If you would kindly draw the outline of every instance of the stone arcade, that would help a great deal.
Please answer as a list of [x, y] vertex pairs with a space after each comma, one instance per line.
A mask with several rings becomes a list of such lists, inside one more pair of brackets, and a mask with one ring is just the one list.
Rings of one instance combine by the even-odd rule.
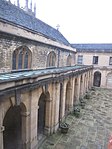
[[93, 78], [92, 74], [93, 68], [92, 66], [79, 66], [75, 65], [75, 59], [76, 51], [69, 43], [59, 31], [51, 27], [43, 22], [28, 14], [19, 8], [15, 6], [8, 2], [1, 0], [0, 3], [0, 149], [33, 149], [37, 148], [40, 143], [42, 139], [51, 134], [56, 132], [59, 127], [60, 122], [64, 120], [65, 116], [72, 110], [74, 105], [92, 86], [93, 82], [92, 83]]

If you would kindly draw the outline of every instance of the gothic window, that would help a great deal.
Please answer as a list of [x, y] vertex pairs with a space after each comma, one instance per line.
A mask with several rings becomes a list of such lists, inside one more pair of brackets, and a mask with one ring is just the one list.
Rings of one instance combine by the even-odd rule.
[[109, 65], [112, 65], [112, 57], [110, 57], [109, 61]]
[[71, 66], [71, 59], [72, 59], [70, 54], [69, 56], [68, 54], [67, 61], [67, 66]]
[[56, 65], [56, 55], [53, 51], [49, 53], [47, 59], [47, 67], [57, 66]]
[[78, 58], [77, 63], [79, 64], [83, 64], [83, 55], [78, 55]]
[[24, 46], [20, 47], [13, 52], [13, 56], [12, 61], [13, 65], [12, 63], [12, 68], [13, 70], [17, 69], [21, 70], [19, 69], [27, 69], [31, 68], [31, 51], [26, 47], [22, 47]]

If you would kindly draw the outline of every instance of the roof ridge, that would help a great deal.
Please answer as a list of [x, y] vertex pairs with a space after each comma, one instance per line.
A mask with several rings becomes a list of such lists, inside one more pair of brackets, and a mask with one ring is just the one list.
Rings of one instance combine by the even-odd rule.
[[[0, 14], [0, 18], [1, 18], [10, 22], [14, 22], [13, 23], [29, 29], [35, 31], [44, 35], [59, 42], [61, 42], [66, 45], [70, 45], [70, 44], [64, 36], [56, 29], [48, 24], [37, 18], [27, 13], [27, 12], [15, 5], [10, 2], [4, 1], [5, 0], [0, 0], [0, 12], [1, 10]], [[8, 9], [5, 9], [6, 8]]]

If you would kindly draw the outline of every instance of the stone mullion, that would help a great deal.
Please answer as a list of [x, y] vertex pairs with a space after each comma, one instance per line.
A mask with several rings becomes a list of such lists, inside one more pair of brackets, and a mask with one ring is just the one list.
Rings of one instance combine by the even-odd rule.
[[24, 47], [22, 50], [22, 69], [24, 69], [24, 64], [26, 63], [24, 63], [26, 51]]
[[18, 69], [19, 57], [19, 55], [20, 51], [18, 50], [16, 50], [16, 69]]

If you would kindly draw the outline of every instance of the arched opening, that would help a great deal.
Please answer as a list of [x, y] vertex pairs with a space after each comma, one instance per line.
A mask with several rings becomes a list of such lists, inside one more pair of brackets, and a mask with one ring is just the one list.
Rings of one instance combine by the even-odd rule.
[[71, 102], [70, 104], [71, 100], [71, 87], [70, 80], [67, 84], [66, 89], [66, 93], [65, 106], [65, 114], [66, 116], [69, 112], [70, 110], [70, 106]]
[[44, 133], [45, 123], [45, 112], [46, 108], [45, 110], [46, 106], [46, 95], [43, 93], [42, 93], [39, 99], [38, 107], [39, 105], [38, 114], [38, 134], [43, 134]]
[[72, 58], [70, 54], [69, 54], [67, 58], [67, 66], [71, 66], [71, 62]]
[[49, 53], [47, 57], [47, 67], [51, 67], [56, 66], [56, 56], [55, 51], [54, 53], [53, 51]]
[[13, 70], [18, 69], [27, 69], [31, 68], [31, 59], [32, 55], [30, 49], [29, 51], [28, 47], [24, 46], [22, 46], [20, 47], [15, 50], [14, 50], [12, 58], [12, 68]]
[[4, 119], [3, 124], [5, 128], [4, 132], [3, 133], [3, 139], [4, 149], [18, 149], [22, 148], [22, 136], [21, 132], [22, 128], [22, 122], [21, 111], [20, 106], [13, 106], [15, 107], [10, 107], [10, 108], [7, 112]]
[[97, 70], [94, 74], [94, 78], [93, 85], [97, 87], [100, 87], [101, 81], [101, 73], [98, 71]]
[[109, 73], [107, 76], [107, 88], [112, 88], [112, 73]]

